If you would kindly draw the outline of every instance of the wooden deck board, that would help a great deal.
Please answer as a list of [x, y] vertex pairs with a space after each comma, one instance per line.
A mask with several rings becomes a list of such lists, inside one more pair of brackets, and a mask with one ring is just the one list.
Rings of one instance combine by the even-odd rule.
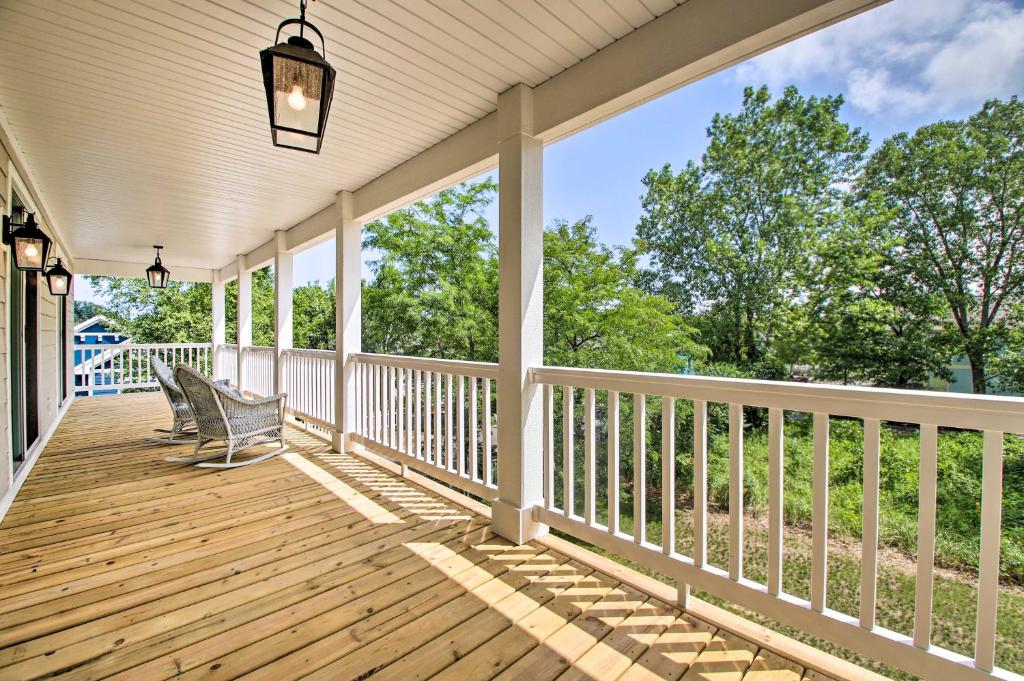
[[0, 679], [29, 679], [55, 675], [70, 679], [357, 679], [664, 679], [695, 678], [801, 679], [804, 669], [695, 618], [541, 543], [517, 547], [494, 535], [484, 517], [361, 458], [333, 453], [322, 440], [294, 428], [288, 431], [291, 453], [248, 468], [215, 471], [164, 462], [163, 457], [189, 451], [190, 446], [158, 446], [144, 442], [153, 428], [166, 425], [170, 415], [158, 393], [77, 400], [54, 434], [0, 527]]

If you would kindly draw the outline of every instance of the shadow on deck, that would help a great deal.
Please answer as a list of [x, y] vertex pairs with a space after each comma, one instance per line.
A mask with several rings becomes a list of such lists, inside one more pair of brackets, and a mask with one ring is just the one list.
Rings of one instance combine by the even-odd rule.
[[71, 679], [117, 678], [378, 679], [638, 679], [791, 680], [828, 678], [694, 617], [586, 564], [577, 549], [573, 556], [540, 542], [516, 548], [494, 534], [486, 517], [361, 457], [333, 453], [325, 442], [293, 427], [288, 434], [290, 453], [251, 467], [220, 471], [164, 462], [162, 458], [189, 448], [152, 446], [143, 441], [153, 428], [165, 425], [170, 416], [159, 393], [77, 400], [46, 447], [0, 527], [0, 679], [29, 679], [58, 674]]

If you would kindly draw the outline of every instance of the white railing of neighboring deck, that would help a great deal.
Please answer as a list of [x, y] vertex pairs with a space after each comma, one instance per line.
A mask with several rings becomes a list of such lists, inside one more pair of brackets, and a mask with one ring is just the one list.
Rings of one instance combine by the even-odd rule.
[[214, 374], [212, 345], [208, 343], [166, 344], [139, 344], [125, 343], [115, 345], [93, 344], [77, 344], [73, 346], [75, 362], [74, 368], [76, 393], [90, 396], [132, 389], [155, 389], [159, 387], [150, 357], [154, 355], [170, 367], [180, 364], [186, 364], [208, 375]]

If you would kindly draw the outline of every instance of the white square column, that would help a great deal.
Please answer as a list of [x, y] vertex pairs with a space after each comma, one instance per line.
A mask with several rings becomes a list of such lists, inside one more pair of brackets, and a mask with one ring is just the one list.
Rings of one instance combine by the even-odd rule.
[[244, 371], [244, 355], [243, 348], [252, 345], [252, 285], [251, 272], [247, 267], [247, 259], [245, 255], [238, 255], [238, 263], [237, 327], [237, 365], [238, 390], [242, 393], [246, 389]]
[[212, 322], [211, 335], [213, 366], [213, 378], [218, 379], [224, 377], [225, 369], [222, 365], [222, 353], [226, 340], [225, 288], [227, 283], [220, 277], [219, 270], [213, 270], [213, 276], [211, 289], [212, 307]]
[[333, 448], [340, 452], [351, 449], [351, 436], [356, 430], [355, 413], [358, 396], [356, 392], [354, 354], [361, 352], [361, 222], [355, 219], [353, 213], [353, 197], [350, 191], [338, 192], [336, 199], [337, 223], [335, 231], [336, 247], [336, 317], [335, 324], [336, 346], [335, 379], [335, 428], [332, 438]]
[[498, 498], [492, 506], [492, 526], [498, 534], [520, 545], [546, 533], [548, 527], [533, 520], [532, 507], [541, 504], [543, 495], [542, 412], [541, 389], [529, 382], [529, 369], [543, 364], [543, 143], [533, 135], [533, 90], [519, 83], [498, 98], [499, 187], [499, 376], [497, 384], [498, 440]]
[[275, 343], [274, 366], [274, 394], [284, 393], [284, 351], [293, 348], [293, 254], [286, 249], [285, 231], [275, 231], [276, 247], [274, 261], [275, 285]]

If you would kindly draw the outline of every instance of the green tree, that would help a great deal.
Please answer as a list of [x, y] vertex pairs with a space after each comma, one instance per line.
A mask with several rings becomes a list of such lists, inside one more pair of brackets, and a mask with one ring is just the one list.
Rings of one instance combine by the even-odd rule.
[[786, 88], [781, 97], [773, 101], [768, 88], [746, 88], [740, 113], [716, 115], [707, 131], [709, 144], [699, 163], [690, 162], [676, 174], [669, 165], [645, 175], [644, 213], [637, 230], [638, 244], [650, 256], [656, 285], [690, 314], [698, 313], [704, 342], [711, 347], [716, 360], [752, 365], [763, 359], [776, 339], [779, 318], [797, 295], [814, 246], [821, 232], [834, 222], [843, 194], [842, 187], [853, 179], [868, 145], [868, 136], [839, 120], [842, 97], [804, 97], [793, 87]]
[[113, 329], [125, 334], [135, 343], [188, 343], [209, 342], [211, 335], [212, 301], [210, 284], [172, 281], [166, 289], [152, 289], [143, 279], [88, 276], [88, 281], [97, 295], [103, 298], [107, 314]]
[[1024, 394], [1024, 303], [1015, 303], [1005, 317], [1006, 331], [1004, 342], [997, 353], [990, 361], [992, 376], [1003, 390]]
[[894, 210], [890, 228], [901, 241], [897, 256], [905, 264], [910, 276], [909, 284], [942, 297], [946, 305], [946, 319], [957, 340], [958, 350], [969, 358], [975, 392], [985, 393], [989, 378], [985, 363], [1000, 349], [1006, 329], [1003, 309], [1024, 294], [1024, 105], [1015, 96], [1008, 101], [991, 100], [966, 121], [944, 121], [919, 128], [914, 134], [900, 133], [885, 141], [869, 160], [857, 188], [862, 198], [876, 195]]
[[922, 290], [911, 282], [901, 254], [901, 242], [891, 231], [891, 211], [884, 206], [869, 202], [851, 207], [840, 226], [821, 241], [813, 274], [809, 279], [804, 337], [809, 338], [817, 378], [904, 388], [925, 388], [931, 376], [950, 377], [948, 368], [952, 353], [949, 337], [942, 325], [943, 302], [939, 296]]
[[293, 292], [293, 330], [295, 347], [300, 348], [331, 350], [336, 348], [335, 329], [335, 309], [336, 291], [335, 282], [333, 278], [324, 286], [320, 286], [318, 280], [296, 288]]
[[558, 219], [544, 234], [545, 364], [558, 366], [601, 368], [625, 370], [674, 372], [688, 361], [704, 357], [707, 350], [693, 340], [694, 333], [675, 312], [673, 303], [664, 297], [642, 291], [633, 284], [638, 272], [637, 253], [629, 249], [612, 249], [598, 242], [589, 216], [572, 224]]
[[[252, 271], [252, 338], [254, 346], [273, 346], [275, 333], [274, 324], [274, 284], [274, 277], [271, 266]], [[226, 338], [228, 343], [237, 343], [237, 310], [238, 288], [237, 279], [226, 283], [225, 294]]]
[[93, 302], [76, 300], [74, 303], [74, 323], [78, 324], [98, 315], [109, 315], [109, 312], [103, 306]]
[[374, 278], [364, 286], [363, 315], [364, 345], [367, 351], [494, 362], [497, 357], [497, 261], [494, 237], [481, 213], [493, 200], [497, 190], [496, 183], [486, 181], [474, 184], [464, 184], [442, 191], [429, 201], [421, 201], [367, 225], [364, 247], [380, 252], [379, 258], [369, 264]]

